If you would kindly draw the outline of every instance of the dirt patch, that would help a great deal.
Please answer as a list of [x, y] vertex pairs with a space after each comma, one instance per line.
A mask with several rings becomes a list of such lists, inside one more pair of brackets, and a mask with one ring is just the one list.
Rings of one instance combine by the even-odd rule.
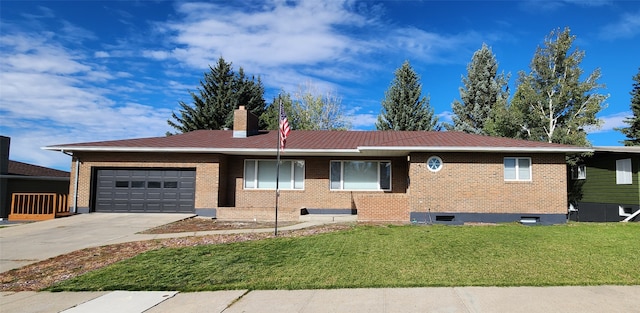
[[[194, 217], [159, 226], [142, 232], [140, 234], [156, 234], [173, 233], [188, 232], [209, 231], [218, 230], [241, 229], [251, 229], [274, 228], [276, 223], [272, 222], [254, 222], [232, 221], [220, 221], [212, 218]], [[278, 227], [283, 227], [297, 224], [297, 222], [278, 222]]]
[[[174, 248], [248, 241], [275, 237], [271, 231], [267, 233], [257, 233], [197, 236], [133, 242], [84, 249], [52, 258], [17, 269], [0, 273], [0, 291], [36, 291], [53, 285], [57, 283], [132, 257], [144, 252], [165, 247]], [[279, 237], [296, 237], [307, 236], [348, 229], [353, 226], [346, 224], [329, 224], [300, 230], [279, 232]]]

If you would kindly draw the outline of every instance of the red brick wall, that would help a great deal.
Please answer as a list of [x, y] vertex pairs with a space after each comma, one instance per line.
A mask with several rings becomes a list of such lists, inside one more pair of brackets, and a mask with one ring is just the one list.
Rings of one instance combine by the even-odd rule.
[[[305, 159], [305, 183], [304, 190], [280, 190], [279, 207], [284, 211], [293, 211], [299, 213], [301, 208], [342, 209], [357, 208], [359, 219], [363, 216], [372, 219], [382, 219], [386, 220], [392, 216], [397, 216], [397, 208], [388, 206], [389, 202], [362, 201], [360, 205], [355, 201], [356, 197], [366, 195], [377, 196], [379, 200], [388, 197], [396, 199], [393, 195], [404, 195], [407, 187], [407, 181], [406, 177], [407, 169], [406, 157], [398, 158], [382, 158], [378, 160], [392, 160], [392, 192], [377, 191], [373, 192], [359, 191], [332, 191], [329, 187], [329, 165], [331, 160], [349, 160], [354, 158], [313, 157]], [[244, 158], [229, 158], [229, 181], [235, 180], [235, 205], [237, 211], [248, 210], [270, 206], [272, 212], [275, 205], [275, 190], [260, 190], [244, 189], [243, 184]], [[368, 210], [389, 210], [386, 214], [381, 213], [369, 214]], [[409, 220], [408, 213], [401, 219]], [[283, 160], [296, 158], [282, 157]]]
[[[359, 220], [394, 221], [409, 221], [409, 212], [425, 212], [429, 208], [434, 212], [497, 213], [549, 213], [562, 214], [566, 212], [566, 170], [564, 155], [532, 154], [472, 153], [413, 153], [408, 163], [406, 157], [366, 159], [392, 160], [392, 192], [333, 191], [329, 190], [329, 165], [331, 160], [365, 159], [359, 158], [313, 157], [305, 159], [305, 190], [281, 190], [279, 201], [280, 220], [297, 220], [301, 208], [343, 209], [357, 208]], [[275, 190], [245, 190], [243, 186], [244, 159], [249, 157], [224, 156], [208, 154], [148, 153], [77, 153], [81, 161], [79, 180], [78, 207], [89, 207], [92, 167], [168, 167], [196, 169], [196, 194], [195, 205], [197, 209], [217, 208], [217, 214], [221, 219], [270, 220], [274, 218]], [[503, 160], [504, 156], [519, 157], [532, 157], [532, 182], [505, 182], [503, 175]], [[434, 173], [428, 170], [425, 162], [430, 155], [440, 155], [444, 164], [442, 170]], [[72, 164], [70, 195], [73, 195], [75, 168]], [[283, 159], [302, 159], [284, 155]]]
[[[411, 179], [408, 195], [410, 209], [414, 212], [426, 212], [429, 207], [434, 212], [497, 213], [538, 213], [565, 214], [567, 209], [565, 156], [561, 154], [519, 154], [509, 153], [505, 154], [495, 153], [413, 153], [410, 158], [409, 172]], [[531, 157], [532, 165], [532, 181], [504, 181], [503, 157]], [[443, 159], [443, 168], [438, 172], [429, 172], [425, 162], [432, 155], [436, 155]]]
[[[216, 210], [216, 218], [222, 220], [249, 221], [275, 221], [275, 201], [271, 206], [265, 207], [246, 207], [242, 208], [232, 207], [221, 207]], [[279, 205], [278, 212], [278, 221], [299, 221], [300, 212], [298, 209], [290, 208], [281, 208]]]
[[355, 200], [356, 208], [363, 208], [358, 210], [358, 220], [363, 221], [399, 221], [408, 222], [410, 218], [410, 213], [407, 194], [398, 194], [378, 194], [380, 195], [370, 194], [356, 195]]

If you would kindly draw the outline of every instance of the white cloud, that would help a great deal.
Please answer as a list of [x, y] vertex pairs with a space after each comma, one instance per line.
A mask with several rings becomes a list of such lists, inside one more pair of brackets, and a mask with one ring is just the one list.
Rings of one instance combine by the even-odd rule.
[[144, 50], [142, 53], [144, 57], [150, 58], [156, 60], [165, 60], [171, 57], [171, 53], [167, 51], [148, 50]]
[[99, 58], [109, 58], [110, 56], [110, 54], [108, 52], [104, 51], [97, 51], [94, 53], [94, 57]]
[[600, 37], [607, 39], [632, 38], [640, 35], [640, 10], [635, 12], [628, 12], [622, 15], [618, 21], [614, 23], [604, 26], [600, 32]]
[[377, 121], [377, 114], [366, 113], [364, 114], [355, 114], [350, 116], [351, 129], [356, 130], [371, 130], [375, 129], [375, 125]]
[[0, 87], [0, 114], [3, 120], [0, 129], [4, 135], [12, 137], [11, 146], [11, 159], [68, 170], [69, 158], [63, 154], [40, 150], [40, 147], [55, 144], [137, 137], [162, 136], [168, 129], [166, 122], [171, 110], [154, 108], [153, 106], [135, 102], [122, 102], [112, 99], [120, 83], [113, 81], [115, 77], [130, 77], [128, 73], [113, 71], [91, 63], [82, 55], [90, 52], [62, 47], [61, 43], [45, 36], [39, 37], [32, 33], [14, 33], [9, 36], [1, 36], [2, 50], [0, 50], [0, 79], [3, 83]]
[[190, 68], [205, 69], [216, 62], [220, 56], [233, 63], [235, 69], [241, 66], [249, 73], [260, 75], [267, 88], [293, 90], [300, 82], [311, 80], [320, 84], [337, 86], [377, 79], [379, 71], [388, 71], [388, 64], [380, 64], [379, 55], [382, 51], [401, 61], [410, 56], [418, 56], [421, 63], [467, 63], [470, 54], [478, 48], [483, 41], [494, 36], [470, 32], [442, 35], [417, 28], [401, 28], [382, 23], [376, 4], [360, 3], [356, 9], [352, 1], [281, 1], [271, 0], [261, 4], [236, 6], [227, 2], [201, 3], [179, 3], [176, 8], [178, 17], [164, 23], [156, 23], [154, 29], [167, 39], [166, 48], [156, 48], [144, 50], [142, 55], [153, 60], [173, 61]]
[[631, 117], [632, 113], [628, 111], [624, 112], [620, 112], [600, 117], [603, 123], [599, 128], [592, 127], [587, 129], [587, 133], [592, 134], [612, 131], [616, 128], [620, 128], [629, 126], [624, 121], [624, 119]]
[[453, 112], [449, 111], [445, 111], [435, 115], [438, 117], [440, 123], [441, 122], [451, 123], [453, 122], [453, 118], [451, 118], [455, 115]]
[[[271, 1], [259, 10], [250, 11], [217, 4], [193, 3], [181, 3], [176, 9], [181, 15], [181, 19], [167, 24], [165, 28], [174, 34], [173, 39], [178, 46], [170, 51], [173, 56], [193, 67], [200, 68], [212, 63], [220, 56], [226, 57], [246, 67], [271, 68], [280, 66], [313, 64], [325, 61], [331, 61], [362, 47], [357, 41], [340, 33], [336, 27], [358, 27], [364, 24], [365, 18], [349, 11], [345, 1], [303, 1], [292, 4], [279, 1]], [[255, 58], [256, 54], [262, 57]]]

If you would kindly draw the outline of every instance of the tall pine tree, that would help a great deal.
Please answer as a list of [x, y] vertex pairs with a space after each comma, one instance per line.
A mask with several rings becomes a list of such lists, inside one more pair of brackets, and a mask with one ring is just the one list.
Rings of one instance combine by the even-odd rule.
[[422, 96], [422, 87], [420, 79], [407, 60], [399, 67], [395, 72], [395, 77], [390, 87], [385, 93], [385, 97], [382, 101], [382, 111], [378, 116], [378, 120], [375, 127], [379, 130], [400, 130], [404, 131], [423, 130], [429, 131], [434, 130], [439, 130], [438, 119], [434, 114], [434, 110], [430, 107], [428, 98]]
[[204, 75], [197, 93], [189, 92], [193, 100], [193, 106], [182, 101], [178, 102], [180, 106], [179, 114], [172, 112], [172, 118], [167, 121], [169, 125], [176, 129], [180, 133], [203, 129], [215, 130], [233, 127], [233, 111], [241, 105], [258, 116], [262, 115], [265, 109], [264, 88], [260, 79], [246, 77], [241, 67], [238, 73], [233, 72], [232, 63], [228, 63], [220, 56], [215, 67], [209, 67], [210, 71]]
[[543, 47], [538, 47], [530, 65], [531, 73], [519, 72], [518, 86], [510, 105], [508, 114], [503, 117], [502, 125], [506, 125], [507, 133], [503, 135], [532, 140], [583, 146], [590, 146], [585, 129], [599, 126], [602, 122], [595, 116], [603, 108], [603, 104], [608, 96], [596, 92], [605, 86], [597, 82], [600, 77], [599, 68], [585, 76], [580, 66], [585, 54], [580, 50], [571, 48], [576, 36], [571, 35], [568, 27], [562, 31], [558, 30], [552, 31], [545, 41]]
[[454, 124], [444, 124], [448, 130], [453, 130], [476, 134], [493, 134], [491, 121], [493, 117], [492, 114], [501, 111], [498, 109], [506, 107], [508, 95], [508, 75], [503, 74], [498, 74], [498, 63], [493, 53], [487, 45], [483, 44], [481, 48], [474, 53], [471, 61], [467, 67], [467, 77], [462, 77], [462, 82], [464, 86], [459, 89], [460, 97], [460, 101], [455, 99], [452, 104], [452, 108], [455, 115], [452, 118]]
[[626, 146], [640, 146], [640, 67], [638, 72], [633, 78], [634, 82], [632, 91], [630, 92], [631, 96], [631, 104], [630, 104], [633, 116], [627, 118], [623, 121], [630, 126], [623, 128], [616, 129], [623, 133], [627, 138], [627, 139], [621, 142]]

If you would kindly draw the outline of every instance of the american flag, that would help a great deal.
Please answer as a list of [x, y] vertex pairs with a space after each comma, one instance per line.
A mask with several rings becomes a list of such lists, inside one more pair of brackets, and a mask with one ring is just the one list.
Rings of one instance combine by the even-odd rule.
[[289, 122], [283, 107], [282, 103], [280, 103], [280, 116], [279, 121], [280, 143], [280, 150], [284, 150], [287, 137], [289, 136], [290, 130]]

